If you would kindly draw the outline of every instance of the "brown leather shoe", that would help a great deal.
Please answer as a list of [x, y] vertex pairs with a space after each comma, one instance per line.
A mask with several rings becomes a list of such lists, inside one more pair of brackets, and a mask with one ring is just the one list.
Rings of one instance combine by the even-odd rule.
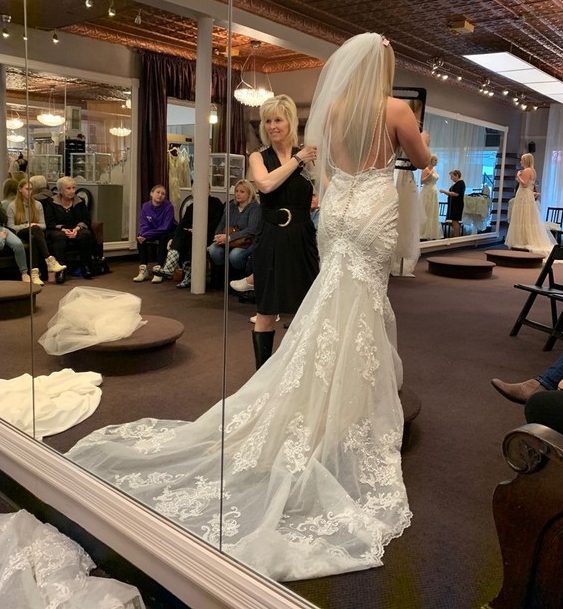
[[534, 394], [541, 391], [546, 391], [546, 388], [542, 386], [538, 380], [532, 379], [519, 383], [512, 384], [504, 382], [499, 379], [495, 378], [491, 380], [492, 386], [504, 397], [511, 401], [521, 404], [525, 404], [530, 397]]

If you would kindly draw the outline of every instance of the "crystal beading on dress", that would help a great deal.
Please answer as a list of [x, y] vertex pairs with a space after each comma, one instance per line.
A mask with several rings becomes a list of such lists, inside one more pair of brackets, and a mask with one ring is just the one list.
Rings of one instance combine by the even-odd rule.
[[[397, 240], [398, 196], [393, 181], [394, 148], [400, 144], [418, 168], [426, 165], [430, 155], [411, 110], [404, 102], [387, 98], [391, 90], [393, 53], [377, 33], [355, 36], [336, 52], [325, 66], [315, 95], [306, 140], [322, 148], [347, 126], [352, 98], [358, 115], [367, 121], [363, 126], [352, 121], [351, 138], [335, 139], [343, 148], [326, 153], [319, 165], [324, 184], [318, 237], [322, 260], [320, 271], [277, 350], [242, 388], [225, 400], [225, 422], [220, 402], [194, 422], [149, 419], [101, 429], [82, 439], [67, 456], [211, 543], [265, 575], [283, 581], [317, 577], [380, 566], [385, 545], [402, 533], [412, 520], [401, 470], [402, 408], [397, 394], [402, 381], [402, 365], [396, 349], [395, 319], [387, 295], [389, 271]], [[223, 462], [223, 514], [219, 511], [221, 458]], [[376, 100], [376, 108], [363, 107]]]

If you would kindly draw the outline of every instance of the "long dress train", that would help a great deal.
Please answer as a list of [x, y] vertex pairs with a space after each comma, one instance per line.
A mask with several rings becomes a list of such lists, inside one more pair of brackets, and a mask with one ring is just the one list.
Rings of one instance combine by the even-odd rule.
[[395, 346], [395, 319], [387, 297], [388, 277], [397, 239], [398, 199], [393, 180], [393, 167], [370, 169], [353, 177], [337, 169], [324, 195], [318, 234], [322, 266], [278, 350], [239, 391], [225, 400], [223, 512], [220, 516], [221, 402], [193, 423], [148, 419], [98, 430], [82, 440], [67, 453], [71, 459], [211, 543], [218, 544], [222, 521], [222, 549], [267, 576], [283, 581], [317, 577], [382, 565], [384, 546], [408, 527], [411, 517], [401, 471], [402, 408], [398, 396], [403, 371]]
[[510, 223], [504, 243], [511, 248], [525, 249], [531, 252], [548, 255], [556, 243], [555, 239], [542, 221], [536, 200], [533, 191], [533, 183], [526, 186], [519, 184], [512, 208]]

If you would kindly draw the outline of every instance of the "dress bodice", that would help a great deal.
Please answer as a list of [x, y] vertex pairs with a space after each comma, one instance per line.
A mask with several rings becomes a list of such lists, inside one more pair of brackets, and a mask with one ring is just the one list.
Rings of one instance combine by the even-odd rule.
[[423, 185], [423, 188], [432, 188], [436, 187], [436, 185], [439, 179], [439, 176], [435, 170], [433, 170], [431, 174], [428, 177], [426, 181]]

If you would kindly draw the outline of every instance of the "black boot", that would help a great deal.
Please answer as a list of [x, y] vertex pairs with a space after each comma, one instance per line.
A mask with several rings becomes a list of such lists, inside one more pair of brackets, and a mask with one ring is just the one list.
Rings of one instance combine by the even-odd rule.
[[260, 368], [272, 354], [275, 331], [260, 332], [252, 331], [252, 335], [256, 364], [256, 369]]

